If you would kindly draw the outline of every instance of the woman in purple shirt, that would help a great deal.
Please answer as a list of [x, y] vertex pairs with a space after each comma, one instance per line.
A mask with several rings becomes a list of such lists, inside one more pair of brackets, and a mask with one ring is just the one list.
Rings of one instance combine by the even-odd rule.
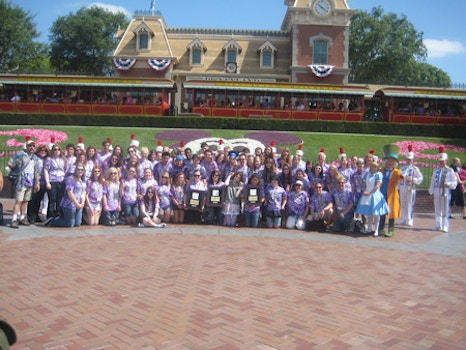
[[104, 187], [103, 208], [105, 215], [105, 224], [109, 226], [115, 226], [119, 220], [119, 216], [121, 209], [120, 184], [119, 173], [118, 168], [110, 167], [107, 172], [106, 181]]
[[84, 216], [86, 221], [88, 225], [98, 225], [102, 211], [102, 201], [104, 189], [104, 179], [101, 166], [95, 166], [92, 171], [91, 177], [86, 183], [86, 204]]
[[127, 170], [127, 176], [121, 180], [120, 187], [121, 204], [125, 219], [126, 224], [131, 225], [136, 225], [139, 217], [139, 206], [137, 192], [137, 187], [138, 183], [137, 176], [137, 167], [130, 166]]
[[51, 155], [44, 160], [44, 173], [45, 185], [47, 190], [48, 200], [48, 208], [47, 217], [54, 217], [58, 216], [59, 212], [58, 210], [59, 204], [64, 195], [65, 177], [67, 170], [67, 162], [65, 157], [61, 153], [61, 147], [57, 144], [53, 144], [51, 151]]
[[79, 163], [76, 167], [75, 172], [72, 176], [66, 177], [65, 194], [60, 204], [63, 214], [62, 216], [54, 218], [50, 217], [45, 223], [45, 225], [49, 225], [55, 227], [69, 227], [80, 226], [82, 222], [82, 215], [86, 197], [86, 185], [84, 179], [84, 165]]
[[287, 195], [285, 189], [279, 185], [279, 179], [277, 175], [273, 175], [270, 179], [271, 183], [267, 188], [265, 192], [266, 204], [266, 214], [267, 226], [270, 228], [280, 228], [281, 222], [282, 214], [285, 208], [287, 201]]

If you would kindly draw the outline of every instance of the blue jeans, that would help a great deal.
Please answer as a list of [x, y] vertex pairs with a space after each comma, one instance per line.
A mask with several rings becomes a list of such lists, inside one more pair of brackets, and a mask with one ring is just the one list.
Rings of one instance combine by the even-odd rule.
[[334, 223], [333, 230], [334, 232], [349, 231], [350, 231], [351, 227], [351, 224], [353, 220], [354, 214], [353, 212], [348, 213], [342, 217], [338, 215], [337, 218]]
[[51, 226], [56, 227], [69, 227], [80, 226], [82, 222], [83, 209], [69, 208], [62, 208], [63, 216], [58, 217], [51, 222]]
[[260, 211], [258, 211], [252, 212], [244, 211], [245, 221], [245, 226], [248, 227], [252, 227], [256, 228], [260, 226], [259, 225]]
[[65, 185], [64, 181], [60, 182], [51, 182], [51, 189], [47, 190], [48, 200], [49, 200], [48, 205], [48, 210], [47, 217], [55, 217], [59, 215], [60, 214], [60, 210], [59, 208], [60, 202], [64, 195], [65, 189], [64, 190]]

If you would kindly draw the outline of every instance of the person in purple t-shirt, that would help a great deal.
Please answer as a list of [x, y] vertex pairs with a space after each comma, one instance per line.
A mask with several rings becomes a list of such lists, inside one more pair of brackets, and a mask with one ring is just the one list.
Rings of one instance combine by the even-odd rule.
[[75, 169], [74, 174], [66, 178], [65, 193], [60, 203], [63, 215], [55, 218], [51, 217], [45, 222], [45, 225], [56, 227], [69, 227], [80, 226], [82, 222], [82, 216], [86, 198], [86, 184], [84, 178], [84, 173], [85, 171], [84, 164], [78, 163]]
[[287, 213], [286, 228], [291, 229], [296, 228], [300, 230], [304, 230], [306, 225], [305, 220], [307, 216], [309, 208], [309, 197], [307, 191], [303, 189], [303, 183], [301, 180], [297, 180], [294, 185], [292, 191], [288, 193], [287, 208]]
[[331, 194], [323, 190], [323, 183], [316, 183], [314, 189], [315, 187], [315, 193], [311, 196], [309, 208], [310, 208], [310, 214], [307, 219], [307, 227], [311, 230], [320, 230], [320, 228], [325, 228], [325, 230], [329, 232], [331, 230], [331, 226], [333, 213], [333, 202]]
[[265, 192], [266, 204], [266, 219], [268, 228], [280, 228], [281, 224], [282, 214], [284, 211], [287, 201], [287, 195], [285, 189], [279, 185], [279, 179], [277, 175], [272, 175], [270, 179], [271, 183], [267, 188]]

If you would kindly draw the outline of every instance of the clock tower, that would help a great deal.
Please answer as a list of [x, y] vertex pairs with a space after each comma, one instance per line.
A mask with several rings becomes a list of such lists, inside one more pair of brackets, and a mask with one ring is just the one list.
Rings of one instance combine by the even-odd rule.
[[348, 66], [349, 40], [349, 27], [351, 18], [355, 11], [349, 8], [347, 0], [285, 0], [285, 4], [288, 8], [281, 29], [290, 32], [291, 46], [291, 82], [303, 83], [339, 84], [348, 82], [349, 70]]

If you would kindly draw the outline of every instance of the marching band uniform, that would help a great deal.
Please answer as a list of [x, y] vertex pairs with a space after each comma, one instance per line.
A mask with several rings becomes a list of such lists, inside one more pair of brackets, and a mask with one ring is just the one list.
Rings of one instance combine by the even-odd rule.
[[451, 196], [450, 190], [454, 190], [457, 185], [457, 178], [452, 168], [447, 166], [448, 155], [444, 152], [444, 148], [440, 146], [438, 158], [440, 163], [440, 167], [434, 171], [430, 184], [429, 193], [434, 196], [435, 220], [435, 225], [433, 230], [439, 230], [447, 233], [449, 229], [449, 224], [450, 208], [449, 204]]
[[409, 226], [413, 226], [413, 213], [416, 195], [416, 186], [422, 183], [423, 179], [423, 176], [419, 168], [413, 165], [414, 154], [409, 147], [409, 151], [406, 155], [407, 164], [401, 168], [402, 176], [403, 174], [404, 179], [399, 182], [399, 186], [401, 205], [401, 217], [400, 224], [405, 224]]

